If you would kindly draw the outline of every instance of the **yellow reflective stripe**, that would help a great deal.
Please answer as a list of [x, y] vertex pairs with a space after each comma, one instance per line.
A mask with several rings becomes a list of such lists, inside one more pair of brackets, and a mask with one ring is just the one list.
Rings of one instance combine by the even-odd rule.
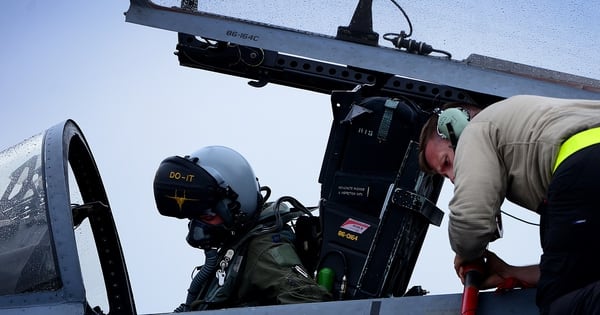
[[596, 127], [578, 133], [572, 136], [563, 143], [560, 148], [558, 153], [554, 167], [552, 171], [553, 173], [564, 160], [574, 153], [586, 147], [590, 146], [594, 144], [600, 143], [600, 127]]

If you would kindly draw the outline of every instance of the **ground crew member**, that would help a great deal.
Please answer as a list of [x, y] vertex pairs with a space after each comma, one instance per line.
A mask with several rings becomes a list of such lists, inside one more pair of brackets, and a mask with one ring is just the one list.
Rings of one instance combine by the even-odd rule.
[[[531, 285], [537, 285], [537, 303], [542, 314], [600, 314], [600, 272], [598, 256], [600, 249], [600, 101], [550, 98], [546, 97], [522, 95], [511, 97], [481, 109], [467, 104], [454, 104], [432, 116], [423, 127], [420, 139], [420, 165], [423, 170], [442, 175], [454, 183], [454, 195], [449, 204], [449, 236], [451, 246], [456, 255], [455, 268], [460, 277], [463, 264], [488, 257], [491, 271], [487, 285], [498, 285], [503, 278], [513, 277]], [[497, 218], [500, 213], [500, 206], [505, 199], [540, 214], [540, 237], [543, 254], [538, 265], [519, 267], [507, 265], [493, 254], [486, 251], [487, 245], [497, 237]]]

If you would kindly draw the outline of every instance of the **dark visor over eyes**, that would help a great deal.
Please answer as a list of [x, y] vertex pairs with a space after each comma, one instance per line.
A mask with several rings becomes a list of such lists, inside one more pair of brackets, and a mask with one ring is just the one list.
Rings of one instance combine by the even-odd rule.
[[173, 156], [165, 159], [160, 164], [155, 176], [153, 186], [156, 205], [161, 215], [179, 218], [197, 219], [203, 216], [214, 215], [212, 210], [218, 201], [222, 199], [222, 189], [217, 183], [215, 179], [205, 170], [190, 159], [177, 156]]

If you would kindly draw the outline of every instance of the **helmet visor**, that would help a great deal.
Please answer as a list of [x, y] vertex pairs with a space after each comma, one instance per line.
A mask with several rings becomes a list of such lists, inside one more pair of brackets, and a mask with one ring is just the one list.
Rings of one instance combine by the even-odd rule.
[[177, 156], [173, 156], [165, 159], [160, 164], [155, 176], [153, 185], [155, 201], [158, 209], [161, 215], [179, 218], [197, 219], [207, 215], [214, 215], [213, 209], [217, 202], [222, 199], [221, 193], [222, 189], [214, 178], [205, 170], [190, 159]]

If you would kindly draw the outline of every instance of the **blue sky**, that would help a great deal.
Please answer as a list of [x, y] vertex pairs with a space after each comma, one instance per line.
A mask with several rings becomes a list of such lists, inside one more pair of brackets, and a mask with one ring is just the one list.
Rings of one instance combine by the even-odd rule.
[[[203, 253], [186, 245], [187, 222], [160, 216], [154, 206], [151, 183], [158, 163], [167, 156], [187, 154], [203, 146], [217, 144], [229, 146], [241, 152], [252, 164], [261, 183], [273, 188], [273, 196], [291, 195], [310, 206], [317, 204], [320, 188], [317, 181], [331, 123], [329, 96], [273, 85], [258, 89], [250, 87], [245, 79], [181, 67], [173, 54], [177, 40], [175, 33], [127, 23], [123, 14], [129, 6], [127, 1], [62, 1], [4, 0], [0, 14], [0, 111], [0, 148], [5, 148], [66, 119], [74, 119], [82, 129], [90, 145], [103, 178], [120, 233], [138, 308], [140, 314], [171, 311], [184, 300], [192, 268], [202, 263]], [[600, 75], [599, 6], [593, 1], [505, 1], [501, 4], [491, 1], [437, 1], [402, 3], [414, 26], [413, 38], [451, 52], [458, 61], [476, 53], [599, 79]], [[431, 226], [410, 285], [421, 285], [434, 294], [461, 292], [462, 288], [452, 269], [452, 257], [446, 234], [447, 215], [441, 227]], [[535, 263], [540, 253], [536, 228], [505, 218], [505, 237], [491, 245], [492, 249], [509, 262], [518, 264]], [[313, 10], [309, 1], [296, 2], [307, 12], [288, 21], [322, 32], [348, 23], [356, 3], [352, 1], [333, 1], [329, 9]], [[407, 28], [401, 15], [389, 1], [374, 1], [374, 29], [381, 34]], [[438, 206], [445, 211], [453, 187], [448, 183], [444, 187]], [[523, 210], [506, 204], [505, 210], [533, 221], [538, 218]], [[287, 21], [278, 12], [267, 11], [267, 17], [278, 23]], [[222, 1], [207, 1], [217, 7], [227, 5]], [[281, 10], [288, 7], [286, 2], [278, 1]], [[247, 14], [261, 14], [257, 9]]]

